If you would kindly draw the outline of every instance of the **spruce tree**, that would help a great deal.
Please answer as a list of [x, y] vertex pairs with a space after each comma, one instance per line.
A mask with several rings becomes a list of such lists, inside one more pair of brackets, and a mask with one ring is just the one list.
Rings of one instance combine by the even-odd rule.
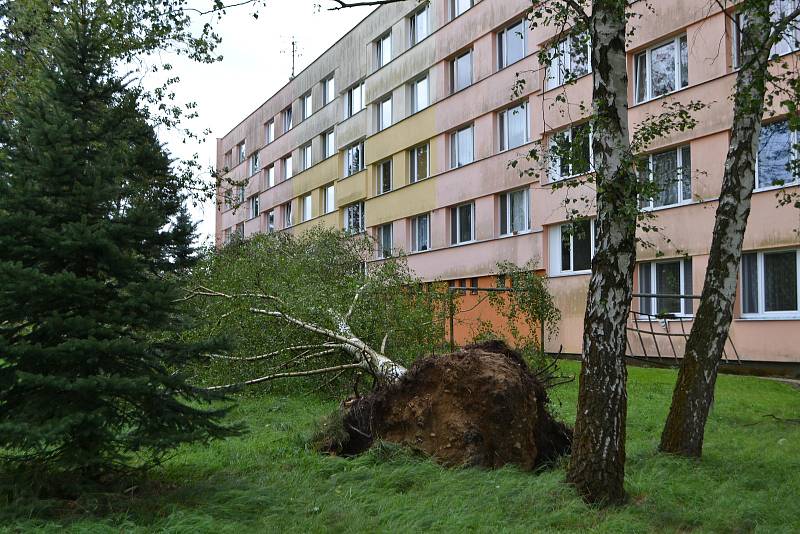
[[31, 89], [12, 102], [12, 113], [0, 118], [0, 455], [15, 464], [32, 464], [95, 479], [120, 469], [151, 464], [180, 444], [229, 436], [239, 431], [221, 422], [226, 411], [213, 407], [208, 393], [190, 386], [179, 370], [210, 347], [211, 343], [187, 343], [180, 334], [185, 322], [174, 302], [181, 296], [174, 273], [185, 265], [193, 236], [182, 210], [183, 179], [172, 171], [170, 160], [137, 98], [137, 90], [115, 75], [111, 26], [103, 22], [102, 13], [76, 9], [62, 28], [44, 68], [25, 79]]

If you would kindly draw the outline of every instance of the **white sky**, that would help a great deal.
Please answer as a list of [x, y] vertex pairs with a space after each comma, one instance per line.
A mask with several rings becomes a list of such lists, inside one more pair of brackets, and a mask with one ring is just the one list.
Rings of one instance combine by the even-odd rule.
[[[257, 21], [252, 16], [252, 7], [231, 8], [216, 28], [223, 41], [217, 51], [224, 57], [222, 61], [209, 65], [196, 63], [183, 59], [168, 58], [174, 67], [171, 74], [179, 76], [181, 81], [176, 90], [183, 101], [196, 101], [199, 118], [191, 122], [192, 129], [199, 133], [207, 127], [212, 131], [202, 143], [183, 143], [182, 137], [174, 133], [161, 134], [163, 140], [174, 157], [186, 158], [197, 152], [200, 156], [200, 163], [206, 168], [215, 164], [216, 138], [224, 135], [278, 90], [285, 85], [291, 72], [291, 41], [294, 36], [298, 43], [300, 56], [297, 60], [297, 72], [301, 71], [374, 9], [369, 7], [354, 8], [337, 11], [327, 11], [334, 3], [329, 0], [268, 0], [266, 7], [261, 7]], [[199, 223], [200, 240], [213, 239], [215, 207], [213, 201], [193, 209], [193, 216]]]

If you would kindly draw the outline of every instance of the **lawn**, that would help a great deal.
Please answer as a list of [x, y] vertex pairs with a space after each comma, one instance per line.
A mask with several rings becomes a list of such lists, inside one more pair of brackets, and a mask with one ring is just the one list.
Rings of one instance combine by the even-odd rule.
[[[429, 531], [538, 532], [800, 532], [800, 425], [764, 417], [797, 418], [800, 413], [800, 390], [788, 385], [756, 378], [725, 376], [719, 378], [716, 403], [707, 429], [705, 455], [701, 461], [690, 461], [659, 455], [655, 450], [676, 375], [673, 371], [631, 368], [629, 386], [628, 451], [626, 486], [630, 496], [628, 505], [606, 511], [585, 506], [564, 481], [564, 465], [534, 475], [511, 468], [494, 471], [444, 468], [404, 450], [384, 445], [357, 459], [324, 458], [304, 445], [316, 419], [336, 406], [334, 402], [276, 396], [244, 400], [232, 416], [249, 424], [250, 434], [208, 447], [187, 447], [152, 476], [152, 480], [124, 495], [88, 495], [75, 502], [22, 500], [0, 505], [0, 531], [17, 532], [294, 532], [402, 532]], [[577, 384], [571, 383], [552, 391], [555, 410], [565, 419], [573, 421]], [[576, 363], [563, 363], [566, 372], [577, 372]]]

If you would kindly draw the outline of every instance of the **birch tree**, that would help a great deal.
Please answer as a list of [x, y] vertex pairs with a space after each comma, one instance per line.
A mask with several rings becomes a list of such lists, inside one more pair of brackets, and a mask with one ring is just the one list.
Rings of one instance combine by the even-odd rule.
[[[660, 449], [666, 452], [695, 457], [701, 456], [705, 426], [713, 400], [715, 384], [720, 362], [731, 324], [744, 236], [751, 207], [751, 198], [755, 185], [757, 156], [763, 116], [775, 114], [774, 105], [790, 113], [790, 125], [797, 129], [797, 107], [800, 97], [798, 81], [797, 58], [774, 61], [773, 47], [782, 40], [787, 40], [797, 49], [798, 32], [796, 24], [800, 13], [800, 4], [796, 2], [769, 0], [749, 0], [738, 6], [744, 17], [732, 17], [733, 27], [741, 35], [740, 62], [733, 100], [733, 122], [706, 275], [700, 302], [686, 346], [666, 423], [661, 436]], [[730, 7], [719, 2], [720, 7]]]

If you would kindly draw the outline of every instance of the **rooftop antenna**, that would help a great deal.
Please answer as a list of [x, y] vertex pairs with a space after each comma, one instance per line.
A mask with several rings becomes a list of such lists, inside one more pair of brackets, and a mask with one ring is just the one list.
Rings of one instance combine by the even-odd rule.
[[294, 79], [296, 74], [296, 59], [302, 56], [299, 50], [298, 44], [297, 40], [295, 36], [291, 36], [290, 38], [291, 49], [286, 49], [281, 51], [282, 54], [291, 54], [292, 58], [292, 67], [291, 71], [290, 80]]

